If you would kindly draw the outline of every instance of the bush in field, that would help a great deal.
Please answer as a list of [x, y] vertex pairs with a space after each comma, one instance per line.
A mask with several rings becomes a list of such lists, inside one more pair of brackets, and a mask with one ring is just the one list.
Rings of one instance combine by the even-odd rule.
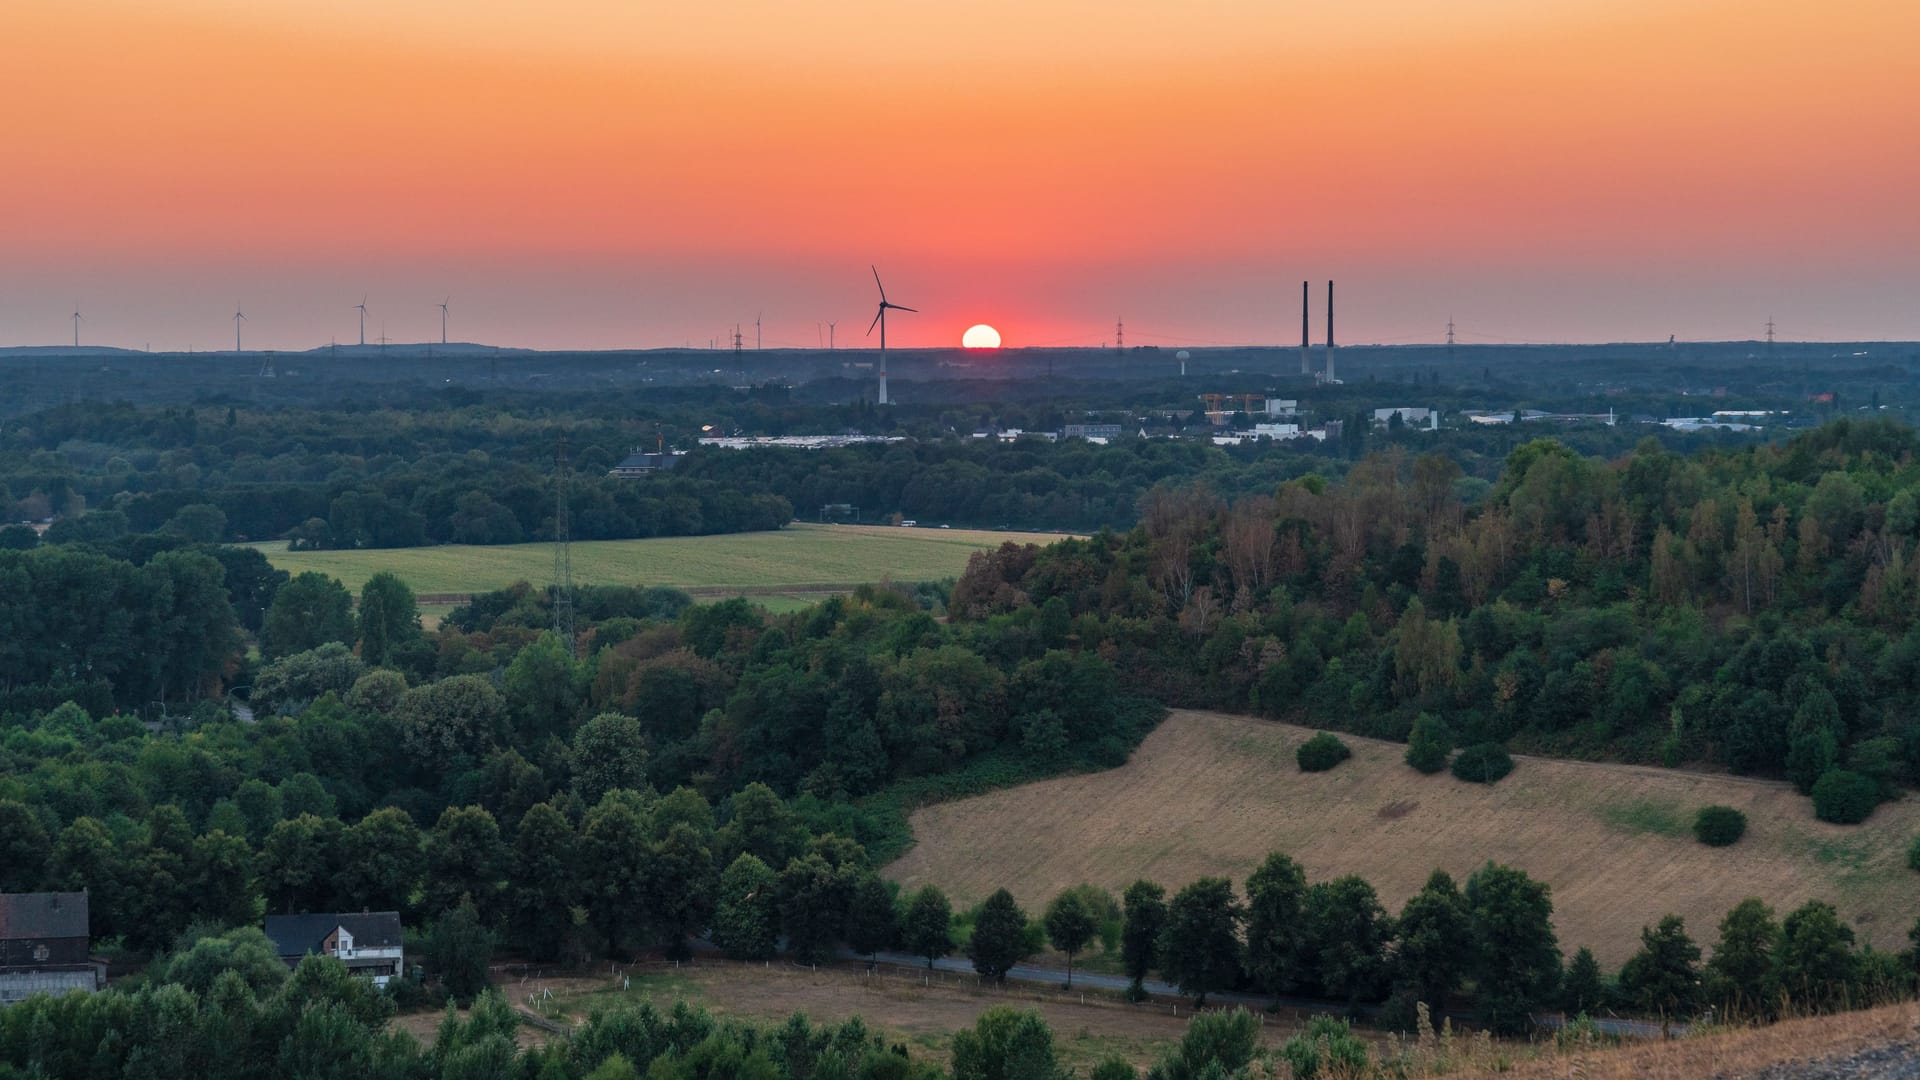
[[1849, 770], [1832, 769], [1821, 776], [1812, 788], [1812, 799], [1816, 817], [1823, 821], [1841, 824], [1857, 824], [1870, 816], [1880, 800], [1880, 786], [1870, 777]]
[[1694, 835], [1698, 841], [1709, 846], [1720, 847], [1728, 846], [1738, 841], [1743, 836], [1746, 826], [1745, 815], [1737, 809], [1720, 805], [1702, 807], [1697, 813], [1693, 827]]
[[1454, 738], [1444, 721], [1422, 712], [1413, 723], [1405, 756], [1406, 763], [1421, 773], [1430, 775], [1446, 769]]
[[1296, 758], [1300, 769], [1304, 772], [1328, 771], [1351, 756], [1351, 749], [1330, 732], [1320, 732], [1301, 745], [1296, 752]]
[[1470, 782], [1491, 784], [1507, 776], [1513, 770], [1513, 761], [1504, 747], [1496, 743], [1482, 743], [1467, 748], [1455, 757], [1451, 764], [1451, 770], [1457, 778]]

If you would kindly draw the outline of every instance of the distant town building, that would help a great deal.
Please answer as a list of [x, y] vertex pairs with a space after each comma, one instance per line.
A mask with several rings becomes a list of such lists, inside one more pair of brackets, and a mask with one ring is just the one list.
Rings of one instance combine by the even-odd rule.
[[1108, 423], [1081, 423], [1063, 425], [1062, 438], [1080, 438], [1090, 440], [1109, 440], [1120, 437], [1121, 425]]
[[885, 444], [906, 441], [900, 436], [838, 435], [794, 435], [790, 436], [717, 437], [704, 437], [698, 440], [701, 446], [740, 450], [764, 447], [778, 447], [794, 449], [815, 450], [867, 444]]
[[1514, 423], [1516, 417], [1513, 412], [1486, 412], [1474, 411], [1463, 414], [1470, 423], [1482, 425], [1502, 425]]
[[635, 450], [608, 472], [611, 477], [632, 479], [649, 476], [658, 472], [670, 470], [677, 466], [681, 454], [674, 452], [647, 452]]
[[1253, 426], [1252, 433], [1255, 438], [1276, 439], [1289, 439], [1297, 437], [1301, 434], [1300, 424], [1294, 423], [1257, 423]]
[[1392, 407], [1374, 409], [1372, 416], [1374, 424], [1389, 425], [1396, 414], [1403, 425], [1410, 427], [1423, 427], [1437, 430], [1439, 417], [1438, 411], [1425, 407]]
[[1572, 413], [1554, 413], [1537, 410], [1524, 410], [1518, 415], [1521, 422], [1602, 423], [1613, 427], [1617, 422], [1614, 410], [1610, 408], [1607, 413], [1584, 414]]
[[266, 917], [263, 930], [286, 965], [294, 968], [307, 955], [332, 956], [346, 964], [350, 975], [369, 979], [377, 986], [385, 986], [390, 979], [405, 973], [401, 922], [397, 911], [380, 912], [303, 914]]
[[1658, 423], [1677, 431], [1688, 432], [1712, 430], [1735, 432], [1761, 431], [1760, 425], [1721, 419], [1717, 413], [1714, 417], [1691, 417], [1666, 419]]
[[1298, 414], [1298, 399], [1287, 399], [1267, 398], [1264, 403], [1263, 413], [1268, 416], [1291, 417]]
[[20, 1001], [36, 993], [95, 992], [105, 985], [104, 965], [90, 960], [89, 896], [85, 891], [0, 894], [0, 1004]]

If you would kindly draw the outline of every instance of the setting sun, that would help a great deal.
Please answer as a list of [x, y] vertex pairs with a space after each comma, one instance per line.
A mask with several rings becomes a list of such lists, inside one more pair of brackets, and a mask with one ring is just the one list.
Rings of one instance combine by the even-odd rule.
[[1001, 336], [995, 328], [985, 324], [976, 324], [964, 332], [962, 341], [963, 347], [970, 349], [992, 349], [1001, 347]]

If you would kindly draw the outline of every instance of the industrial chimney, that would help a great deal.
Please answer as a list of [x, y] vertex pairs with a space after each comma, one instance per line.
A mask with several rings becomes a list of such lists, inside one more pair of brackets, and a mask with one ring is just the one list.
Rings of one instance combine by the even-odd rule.
[[1310, 374], [1309, 312], [1309, 281], [1302, 281], [1302, 317], [1301, 364], [1300, 373], [1305, 376]]
[[1334, 327], [1334, 282], [1329, 279], [1328, 290], [1326, 324], [1326, 378], [1328, 382], [1336, 382], [1334, 352], [1335, 348]]

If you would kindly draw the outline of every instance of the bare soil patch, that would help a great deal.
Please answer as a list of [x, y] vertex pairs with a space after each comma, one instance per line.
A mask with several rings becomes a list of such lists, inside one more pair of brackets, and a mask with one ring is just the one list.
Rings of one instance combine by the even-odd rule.
[[[908, 887], [937, 883], [960, 904], [973, 904], [1004, 884], [1033, 913], [1062, 888], [1087, 880], [1117, 892], [1141, 876], [1174, 888], [1203, 875], [1226, 875], [1241, 884], [1271, 850], [1286, 851], [1316, 880], [1357, 873], [1372, 882], [1391, 911], [1399, 908], [1437, 867], [1461, 879], [1490, 859], [1519, 867], [1552, 887], [1561, 947], [1591, 946], [1602, 963], [1618, 965], [1638, 947], [1640, 929], [1669, 913], [1683, 916], [1694, 937], [1710, 946], [1723, 913], [1748, 896], [1759, 896], [1782, 912], [1813, 898], [1832, 902], [1861, 938], [1880, 948], [1900, 948], [1920, 911], [1920, 878], [1904, 866], [1904, 850], [1920, 829], [1920, 798], [1883, 805], [1865, 825], [1844, 828], [1815, 821], [1808, 802], [1783, 783], [1633, 766], [1580, 763], [1519, 756], [1515, 773], [1492, 787], [1463, 783], [1447, 773], [1425, 776], [1403, 764], [1404, 745], [1343, 735], [1354, 757], [1327, 773], [1301, 773], [1293, 755], [1312, 729], [1215, 713], [1176, 710], [1122, 767], [1101, 773], [1060, 778], [921, 809], [911, 817], [917, 845], [885, 872]], [[1717, 849], [1698, 844], [1683, 825], [1708, 803], [1732, 806], [1746, 813], [1749, 829], [1738, 845]]]

